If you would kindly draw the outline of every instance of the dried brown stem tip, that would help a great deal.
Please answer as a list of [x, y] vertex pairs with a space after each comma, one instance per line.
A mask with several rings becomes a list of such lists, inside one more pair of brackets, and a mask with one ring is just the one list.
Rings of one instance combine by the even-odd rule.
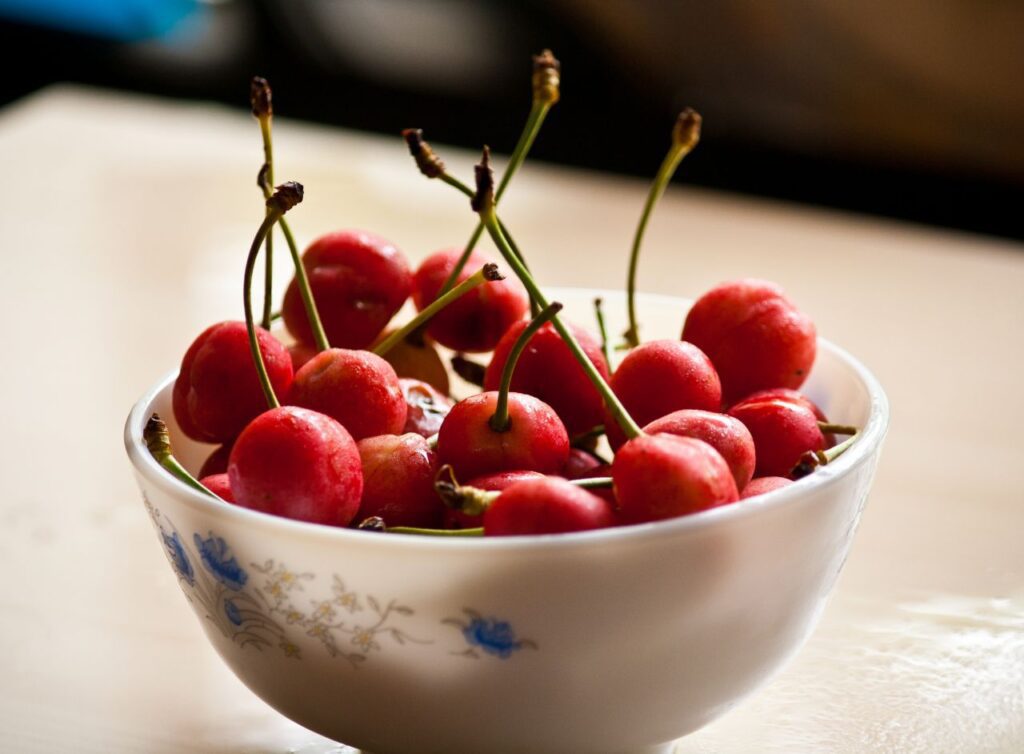
[[168, 430], [165, 422], [160, 418], [158, 414], [154, 413], [148, 420], [143, 432], [143, 438], [151, 454], [159, 460], [171, 452], [169, 436]]
[[673, 129], [672, 139], [674, 145], [687, 151], [692, 150], [699, 141], [702, 119], [698, 113], [690, 108], [686, 108], [679, 115]]
[[484, 145], [481, 162], [474, 167], [476, 187], [476, 192], [471, 201], [471, 208], [478, 213], [492, 210], [494, 206], [494, 175], [490, 165], [490, 152], [489, 147]]
[[488, 281], [497, 281], [504, 280], [505, 276], [500, 272], [497, 264], [493, 263], [486, 263], [482, 268], [483, 277]]
[[269, 209], [274, 210], [283, 215], [293, 207], [303, 200], [304, 190], [301, 183], [290, 181], [276, 187], [274, 194], [267, 200], [266, 204]]
[[533, 57], [533, 74], [532, 78], [533, 98], [535, 103], [553, 105], [560, 100], [560, 62], [555, 58], [550, 50], [545, 49], [541, 54]]
[[357, 529], [367, 531], [373, 531], [382, 532], [386, 531], [386, 527], [384, 519], [378, 516], [372, 516], [365, 519], [357, 525]]
[[404, 129], [402, 133], [411, 154], [414, 158], [421, 173], [429, 178], [437, 178], [445, 174], [446, 170], [444, 163], [436, 154], [428, 143], [423, 138], [423, 133], [421, 129]]
[[268, 117], [272, 115], [272, 96], [271, 89], [267, 80], [256, 75], [251, 81], [250, 98], [253, 115], [258, 118]]

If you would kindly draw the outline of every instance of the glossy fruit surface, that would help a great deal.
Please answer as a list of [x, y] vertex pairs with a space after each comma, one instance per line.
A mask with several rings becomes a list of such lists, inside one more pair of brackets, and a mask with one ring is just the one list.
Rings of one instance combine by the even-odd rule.
[[738, 490], [742, 491], [752, 478], [756, 464], [755, 444], [750, 432], [741, 421], [728, 415], [707, 411], [687, 409], [671, 413], [652, 422], [643, 428], [647, 434], [668, 434], [699, 439], [714, 447], [727, 463], [736, 483]]
[[[561, 419], [569, 435], [574, 436], [586, 432], [603, 423], [604, 411], [602, 398], [551, 323], [541, 327], [532, 337], [520, 356], [511, 383], [511, 390], [535, 396], [551, 407]], [[525, 320], [512, 325], [502, 337], [486, 370], [484, 384], [485, 390], [497, 390], [505, 363], [514, 344], [528, 324]], [[587, 356], [605, 380], [609, 379], [608, 366], [597, 339], [583, 328], [567, 323]]]
[[[695, 345], [681, 341], [665, 339], [646, 342], [630, 351], [612, 375], [610, 385], [630, 415], [641, 426], [673, 412], [684, 409], [698, 409], [706, 411], [717, 411], [721, 408], [722, 396], [721, 384], [717, 373], [709, 358]], [[614, 450], [620, 447], [626, 438], [610, 414], [606, 414], [604, 422], [609, 440]]]
[[[377, 235], [363, 231], [345, 230], [327, 234], [315, 240], [303, 254], [302, 260], [326, 335], [332, 346], [351, 349], [365, 348], [373, 342], [401, 307], [412, 291], [412, 272], [403, 254], [391, 243]], [[298, 340], [305, 343], [313, 343], [314, 339], [297, 284], [293, 278], [286, 291], [282, 311], [287, 330]]]
[[[784, 388], [776, 388], [756, 392], [745, 397], [742, 401], [782, 400], [804, 406], [812, 411], [817, 419], [822, 422], [828, 422], [827, 417], [820, 407], [804, 394], [796, 390]], [[826, 448], [831, 447], [837, 442], [833, 433], [824, 433]]]
[[440, 525], [444, 506], [434, 490], [434, 480], [438, 467], [436, 455], [428, 446], [425, 438], [418, 434], [408, 433], [400, 435], [385, 435], [361, 439], [357, 445], [362, 464], [364, 485], [357, 520], [373, 516], [380, 516], [388, 526], [403, 526], [435, 528]]
[[263, 413], [247, 426], [237, 440], [231, 453], [228, 471], [231, 488], [239, 505], [256, 510], [307, 522], [344, 526], [352, 520], [358, 509], [363, 487], [361, 463], [356, 444], [342, 425], [324, 414], [294, 406], [283, 406]]
[[398, 378], [390, 365], [380, 357], [367, 351], [332, 348], [318, 354], [303, 366], [296, 375], [288, 403], [325, 413], [339, 421], [356, 440], [377, 435], [402, 433], [407, 417], [407, 406]]
[[753, 479], [742, 491], [741, 495], [741, 499], [747, 499], [773, 491], [793, 484], [792, 480], [783, 477], [767, 476]]
[[681, 338], [699, 347], [713, 362], [721, 380], [724, 398], [728, 403], [759, 390], [780, 387], [796, 389], [804, 382], [813, 364], [816, 352], [816, 330], [810, 318], [799, 310], [777, 285], [763, 280], [745, 279], [721, 284], [699, 298], [688, 313]]
[[614, 525], [615, 518], [608, 504], [597, 496], [558, 477], [543, 477], [519, 482], [507, 488], [485, 511], [483, 521], [485, 536], [506, 536], [565, 533], [603, 528]]
[[218, 497], [228, 502], [236, 502], [231, 489], [229, 475], [225, 472], [204, 476], [199, 480], [201, 484]]
[[[499, 472], [475, 477], [464, 484], [467, 486], [488, 491], [501, 491], [523, 480], [544, 478], [544, 474], [533, 471], [516, 470]], [[475, 528], [483, 526], [483, 515], [470, 515], [453, 508], [445, 507], [444, 520], [444, 527], [448, 529], [462, 529]]]
[[569, 452], [569, 439], [564, 426], [552, 409], [535, 397], [518, 393], [508, 393], [509, 430], [497, 433], [489, 424], [497, 405], [498, 393], [491, 391], [471, 396], [456, 404], [445, 419], [439, 432], [437, 451], [441, 464], [451, 464], [459, 480], [502, 471], [529, 470], [547, 474], [558, 473], [567, 461]]
[[428, 439], [439, 431], [444, 419], [454, 405], [454, 401], [437, 391], [432, 385], [416, 379], [406, 378], [399, 378], [399, 382], [407, 407], [407, 418], [402, 433], [416, 433]]
[[[455, 351], [468, 352], [482, 352], [491, 351], [511, 325], [523, 317], [528, 307], [528, 297], [520, 282], [512, 277], [478, 287], [440, 311], [431, 321], [427, 331], [437, 342]], [[413, 299], [418, 310], [422, 310], [435, 299], [462, 253], [462, 249], [449, 249], [434, 253], [425, 259], [415, 273]], [[495, 260], [474, 250], [455, 283], [460, 283], [467, 279], [485, 264]]]
[[694, 513], [736, 501], [739, 496], [732, 473], [721, 455], [707, 443], [693, 438], [662, 434], [641, 436], [627, 442], [616, 455], [611, 466], [615, 493], [623, 519], [631, 523], [661, 520]]
[[[211, 326], [198, 336], [186, 352], [173, 391], [173, 408], [175, 417], [183, 432], [194, 440], [213, 443], [231, 442], [251, 420], [267, 409], [267, 400], [262, 391], [254, 364], [245, 323], [238, 321], [226, 321]], [[267, 331], [257, 327], [257, 341], [274, 390], [280, 400], [289, 393], [293, 379], [292, 363], [286, 348]]]
[[805, 452], [825, 449], [825, 439], [819, 427], [817, 418], [810, 409], [797, 403], [775, 399], [763, 400], [755, 398], [742, 401], [731, 408], [728, 414], [743, 422], [752, 435], [756, 450], [755, 476], [774, 476], [789, 477], [794, 467]]

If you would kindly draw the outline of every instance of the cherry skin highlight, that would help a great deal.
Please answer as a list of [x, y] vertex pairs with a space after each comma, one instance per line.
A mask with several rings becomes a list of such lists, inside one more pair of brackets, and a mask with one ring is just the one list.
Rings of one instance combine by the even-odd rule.
[[[517, 471], [505, 471], [476, 477], [466, 482], [466, 486], [488, 491], [501, 491], [521, 481], [529, 479], [539, 479], [544, 478], [543, 474], [533, 471], [515, 470]], [[461, 511], [446, 506], [444, 514], [444, 529], [464, 529], [475, 528], [483, 526], [483, 515], [470, 515]]]
[[[350, 230], [328, 233], [314, 241], [303, 254], [302, 260], [327, 338], [333, 346], [347, 348], [365, 348], [373, 342], [401, 307], [412, 291], [412, 272], [404, 256], [393, 244], [372, 233]], [[310, 344], [315, 342], [297, 283], [293, 278], [287, 289], [281, 310], [287, 330], [299, 341]]]
[[342, 425], [325, 414], [294, 406], [286, 406], [264, 412], [246, 427], [236, 442], [232, 451], [228, 470], [231, 488], [240, 506], [301, 521], [340, 526], [350, 523], [358, 509], [363, 487], [361, 463], [356, 444]]
[[505, 489], [497, 499], [492, 502], [483, 515], [484, 536], [508, 536], [568, 533], [609, 527], [615, 524], [614, 514], [606, 502], [588, 491], [557, 477], [544, 477], [519, 482]]
[[[173, 411], [177, 422], [184, 433], [194, 440], [211, 443], [226, 443], [231, 441], [257, 416], [267, 408], [267, 400], [262, 390], [252, 356], [245, 322], [225, 321], [211, 326], [198, 336], [186, 352], [172, 394]], [[285, 347], [267, 331], [257, 327], [256, 338], [274, 391], [280, 398], [287, 394], [292, 385], [293, 375], [291, 359]]]
[[[602, 398], [551, 323], [546, 323], [534, 334], [521, 354], [511, 381], [511, 390], [535, 396], [551, 407], [561, 419], [568, 433], [573, 436], [590, 431], [604, 421], [604, 407]], [[485, 390], [498, 390], [502, 371], [514, 344], [529, 323], [524, 320], [514, 324], [502, 337], [486, 370], [484, 384]], [[584, 352], [606, 381], [610, 378], [608, 367], [598, 340], [585, 329], [566, 323], [579, 342]]]
[[425, 438], [417, 434], [408, 433], [401, 435], [385, 435], [361, 439], [357, 445], [362, 464], [364, 486], [357, 521], [376, 515], [384, 520], [387, 526], [400, 526], [435, 528], [441, 524], [444, 505], [433, 488], [438, 466], [436, 455], [428, 446]]
[[438, 433], [445, 418], [455, 403], [446, 395], [439, 392], [431, 385], [417, 379], [399, 378], [399, 383], [407, 405], [407, 418], [402, 433], [414, 433], [428, 438]]
[[[436, 314], [426, 330], [435, 341], [453, 350], [463, 352], [484, 352], [491, 351], [511, 325], [523, 317], [528, 307], [528, 298], [519, 280], [509, 278], [483, 285], [471, 291]], [[420, 311], [434, 301], [462, 253], [462, 249], [449, 249], [434, 253], [425, 259], [415, 273], [413, 293], [413, 300]], [[460, 283], [467, 279], [485, 264], [495, 260], [474, 250], [455, 282]]]
[[662, 520], [694, 513], [737, 501], [739, 497], [735, 481], [727, 464], [719, 453], [708, 444], [698, 439], [662, 434], [640, 436], [629, 441], [619, 450], [612, 463], [612, 475], [616, 497], [624, 522], [635, 523]]
[[234, 503], [235, 499], [231, 489], [229, 475], [225, 472], [204, 476], [199, 480], [201, 484], [218, 497], [228, 502]]
[[[698, 409], [706, 411], [717, 411], [721, 408], [722, 392], [719, 376], [709, 358], [697, 347], [692, 344], [676, 340], [655, 340], [642, 344], [629, 352], [611, 377], [610, 386], [634, 420], [641, 426], [673, 412], [684, 409]], [[614, 450], [620, 447], [627, 438], [607, 411], [604, 422], [609, 442]]]
[[793, 484], [792, 480], [786, 478], [773, 476], [754, 478], [742, 491], [741, 496], [741, 500], [747, 499], [773, 491]]
[[816, 351], [816, 332], [813, 322], [794, 305], [776, 284], [756, 279], [745, 279], [721, 284], [699, 298], [688, 313], [682, 334], [682, 340], [692, 343], [706, 353], [715, 366], [721, 380], [724, 399], [729, 403], [758, 390], [780, 387], [796, 389], [804, 382], [814, 362]]
[[695, 438], [703, 441], [715, 448], [727, 463], [734, 478], [738, 490], [742, 491], [752, 478], [756, 464], [755, 444], [750, 432], [740, 420], [724, 414], [692, 409], [686, 409], [671, 413], [652, 422], [643, 428], [650, 435], [665, 434]]
[[295, 377], [289, 399], [290, 404], [307, 408], [326, 414], [339, 421], [356, 440], [383, 434], [397, 434], [403, 431], [407, 417], [407, 407], [398, 378], [390, 364], [369, 351], [332, 348], [318, 354], [299, 370]]
[[440, 462], [452, 466], [459, 478], [466, 478], [503, 471], [529, 470], [547, 474], [558, 473], [567, 462], [569, 451], [569, 439], [564, 426], [550, 406], [532, 396], [510, 392], [508, 398], [509, 429], [503, 432], [496, 432], [489, 423], [498, 403], [498, 392], [490, 391], [471, 396], [456, 404], [445, 419], [439, 432], [437, 450]]
[[805, 452], [825, 449], [825, 439], [818, 425], [818, 421], [812, 410], [803, 405], [781, 400], [761, 400], [756, 398], [739, 402], [729, 410], [729, 415], [741, 420], [752, 435], [756, 450], [755, 476], [773, 476], [790, 477], [792, 470]]

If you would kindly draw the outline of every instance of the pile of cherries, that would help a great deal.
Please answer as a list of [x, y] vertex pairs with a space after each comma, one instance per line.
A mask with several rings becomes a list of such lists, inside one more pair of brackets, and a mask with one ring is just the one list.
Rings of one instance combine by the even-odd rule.
[[[560, 318], [560, 303], [547, 301], [497, 212], [497, 202], [559, 94], [559, 64], [548, 52], [535, 58], [531, 118], [508, 169], [496, 187], [486, 148], [472, 188], [450, 175], [418, 130], [405, 131], [406, 141], [423, 174], [449, 184], [469, 197], [480, 222], [468, 245], [435, 252], [414, 270], [393, 243], [371, 233], [346, 229], [316, 239], [300, 257], [283, 215], [302, 199], [302, 186], [292, 182], [273, 188], [270, 91], [265, 81], [254, 79], [252, 101], [263, 134], [265, 159], [259, 180], [267, 209], [246, 261], [244, 289], [245, 320], [220, 322], [202, 332], [185, 353], [173, 391], [173, 413], [182, 432], [194, 440], [217, 445], [195, 479], [174, 460], [168, 443], [149, 442], [158, 461], [194, 487], [236, 505], [302, 521], [372, 530], [460, 536], [561, 533], [666, 519], [727, 505], [789, 485], [844, 450], [857, 436], [854, 428], [829, 424], [820, 409], [799, 391], [815, 360], [816, 327], [775, 284], [750, 278], [721, 284], [699, 298], [686, 316], [679, 340], [640, 341], [633, 303], [636, 260], [648, 215], [680, 160], [698, 141], [700, 118], [688, 110], [677, 121], [669, 154], [654, 184], [637, 232], [630, 264], [630, 325], [621, 344], [610, 344], [597, 301], [598, 334]], [[252, 278], [261, 251], [267, 256], [266, 288], [269, 292], [273, 230], [283, 234], [297, 267], [280, 311], [290, 346], [272, 333], [269, 295], [259, 324], [252, 310]], [[459, 375], [477, 382], [483, 390], [456, 402], [439, 346], [455, 352]], [[512, 274], [505, 279], [492, 258], [473, 247], [487, 231]], [[397, 329], [392, 320], [410, 297], [421, 314]], [[624, 353], [614, 372], [609, 356], [613, 348]], [[851, 436], [837, 446], [834, 434]]]

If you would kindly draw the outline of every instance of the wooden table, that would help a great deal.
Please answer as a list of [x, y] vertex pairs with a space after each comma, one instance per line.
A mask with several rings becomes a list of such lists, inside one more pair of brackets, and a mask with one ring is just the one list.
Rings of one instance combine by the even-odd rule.
[[[243, 115], [204, 105], [175, 105], [87, 90], [55, 87], [0, 113], [0, 240], [0, 312], [13, 329], [0, 373], [3, 494], [0, 503], [0, 749], [21, 752], [320, 752], [340, 749], [277, 715], [238, 683], [209, 648], [179, 591], [147, 521], [121, 447], [121, 427], [131, 402], [176, 362], [191, 339], [210, 322], [241, 316], [240, 283], [244, 254], [261, 214], [254, 178], [261, 156], [257, 126]], [[778, 280], [817, 322], [820, 333], [850, 349], [876, 372], [891, 397], [894, 418], [875, 487], [850, 560], [820, 627], [796, 660], [759, 695], [678, 745], [679, 753], [814, 752], [1019, 752], [1024, 750], [1024, 494], [1022, 485], [1024, 248], [1019, 244], [679, 187], [671, 188], [652, 220], [639, 278], [641, 290], [693, 296], [722, 279], [752, 275]], [[463, 197], [416, 174], [401, 141], [279, 121], [276, 128], [277, 178], [303, 181], [307, 199], [291, 218], [301, 243], [339, 226], [370, 228], [394, 240], [414, 262], [440, 247], [463, 243], [474, 221]], [[646, 183], [529, 163], [508, 193], [503, 213], [544, 284], [619, 287], [624, 277], [627, 251]], [[442, 149], [453, 171], [468, 178], [475, 155]], [[282, 253], [278, 283], [286, 283], [287, 259]]]

